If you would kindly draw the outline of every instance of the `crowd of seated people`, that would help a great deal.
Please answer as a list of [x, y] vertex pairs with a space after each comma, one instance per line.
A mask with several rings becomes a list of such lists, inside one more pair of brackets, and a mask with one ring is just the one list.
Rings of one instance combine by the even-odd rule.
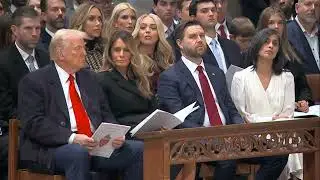
[[[7, 180], [9, 119], [15, 118], [21, 121], [19, 162], [27, 168], [37, 165], [55, 172], [64, 174], [67, 180], [89, 180], [90, 170], [108, 172], [117, 170], [124, 180], [143, 180], [143, 141], [129, 136], [115, 138], [111, 145], [116, 149], [109, 159], [90, 155], [90, 151], [98, 145], [91, 136], [102, 122], [107, 122], [135, 127], [156, 109], [174, 113], [194, 102], [201, 107], [189, 115], [177, 129], [217, 126], [226, 126], [232, 124], [267, 122], [282, 118], [292, 118], [294, 111], [308, 112], [310, 106], [315, 104], [306, 76], [310, 74], [320, 74], [320, 0], [241, 0], [243, 16], [231, 17], [228, 12], [229, 0], [153, 0], [153, 5], [149, 12], [138, 12], [133, 5], [126, 1], [96, 0], [0, 0], [0, 179]], [[256, 175], [257, 180], [268, 179], [273, 180], [303, 179], [302, 153], [287, 155], [246, 159], [242, 161], [261, 165]], [[214, 179], [235, 179], [236, 160], [208, 162], [215, 167]], [[231, 65], [244, 68], [235, 74], [231, 84], [227, 84], [225, 75]], [[175, 178], [183, 166], [172, 166], [171, 179]]]

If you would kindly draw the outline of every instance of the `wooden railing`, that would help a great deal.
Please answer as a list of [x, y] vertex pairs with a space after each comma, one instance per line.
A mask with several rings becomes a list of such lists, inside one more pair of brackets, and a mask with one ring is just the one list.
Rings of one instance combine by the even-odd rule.
[[175, 164], [187, 164], [199, 162], [204, 162], [222, 160], [238, 159], [256, 157], [279, 155], [302, 152], [303, 154], [304, 167], [303, 168], [305, 180], [320, 180], [320, 117], [316, 118], [298, 119], [287, 121], [283, 121], [263, 123], [232, 125], [216, 127], [203, 128], [183, 129], [142, 133], [137, 135], [138, 138], [144, 139], [144, 179], [166, 180], [170, 180], [170, 165]]

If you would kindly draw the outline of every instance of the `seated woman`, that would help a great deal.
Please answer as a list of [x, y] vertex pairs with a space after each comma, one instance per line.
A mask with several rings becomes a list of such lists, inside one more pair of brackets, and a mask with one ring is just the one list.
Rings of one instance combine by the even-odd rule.
[[101, 35], [104, 20], [103, 17], [102, 12], [96, 5], [88, 3], [84, 3], [79, 6], [74, 13], [71, 19], [70, 29], [74, 29], [86, 32], [88, 39], [86, 43], [86, 61], [90, 69], [97, 72], [101, 68], [102, 64], [103, 54], [103, 43]]
[[99, 82], [110, 104], [110, 108], [116, 119], [121, 124], [133, 127], [140, 123], [141, 121], [156, 109], [156, 104], [155, 99], [151, 90], [150, 85], [147, 66], [144, 64], [147, 60], [143, 60], [143, 56], [139, 55], [135, 42], [130, 33], [126, 31], [115, 31], [112, 35], [107, 44], [104, 53], [104, 61], [101, 72], [97, 74]]
[[281, 38], [281, 45], [282, 43], [281, 50], [282, 48], [284, 58], [286, 59], [284, 68], [288, 69], [294, 75], [295, 87], [295, 95], [296, 109], [297, 111], [308, 112], [309, 110], [309, 106], [313, 104], [312, 98], [312, 94], [309, 86], [307, 82], [305, 74], [301, 67], [303, 61], [304, 60], [300, 59], [304, 57], [298, 57], [288, 40], [287, 34], [286, 19], [284, 14], [279, 8], [275, 7], [267, 7], [262, 13], [258, 24], [257, 31], [268, 27], [276, 30], [279, 34]]
[[[281, 118], [289, 118], [293, 117], [295, 105], [294, 78], [291, 72], [284, 70], [284, 61], [282, 54], [280, 37], [278, 31], [268, 28], [258, 32], [251, 42], [250, 46], [246, 55], [246, 59], [252, 61], [254, 64], [239, 72], [236, 72], [233, 78], [231, 89], [231, 96], [239, 112], [248, 123], [255, 123], [272, 121]], [[299, 158], [296, 154], [289, 154], [288, 166], [295, 166], [296, 162]]]
[[160, 73], [165, 70], [173, 64], [174, 60], [172, 49], [170, 45], [166, 40], [163, 25], [159, 17], [153, 14], [144, 14], [138, 18], [136, 26], [133, 32], [133, 36], [137, 43], [140, 53], [146, 56], [150, 59], [151, 65], [151, 69], [150, 70], [153, 74], [151, 81], [152, 81], [152, 88], [153, 92], [156, 92], [158, 78]]
[[119, 4], [115, 6], [112, 12], [111, 16], [108, 21], [105, 22], [105, 26], [103, 30], [103, 37], [107, 42], [113, 32], [117, 30], [124, 30], [130, 33], [130, 35], [133, 31], [135, 27], [137, 18], [136, 11], [133, 6], [132, 6], [128, 3], [119, 3]]

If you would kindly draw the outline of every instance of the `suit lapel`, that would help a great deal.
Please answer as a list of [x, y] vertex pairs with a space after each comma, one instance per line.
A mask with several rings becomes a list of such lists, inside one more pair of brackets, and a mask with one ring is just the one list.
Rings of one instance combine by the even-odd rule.
[[179, 73], [180, 73], [180, 78], [181, 76], [184, 80], [183, 81], [189, 84], [196, 94], [197, 100], [200, 105], [204, 105], [202, 95], [198, 86], [191, 73], [187, 67], [183, 62], [182, 60], [181, 60], [176, 63], [176, 67]]
[[214, 70], [208, 65], [206, 65], [206, 72], [212, 85], [217, 98], [219, 97], [218, 94], [220, 92], [220, 88], [219, 83], [218, 85], [219, 80], [215, 73], [214, 74]]
[[9, 58], [12, 59], [15, 65], [15, 69], [17, 69], [17, 73], [25, 75], [24, 74], [30, 73], [29, 72], [29, 70], [23, 59], [16, 46], [14, 45], [12, 45], [10, 50], [11, 52], [9, 53], [11, 57]]
[[52, 63], [51, 66], [51, 68], [49, 68], [48, 79], [48, 83], [50, 87], [51, 85], [51, 90], [52, 88], [54, 93], [55, 91], [55, 98], [57, 102], [57, 106], [58, 106], [65, 116], [67, 121], [66, 120], [67, 127], [70, 127], [70, 119], [67, 106], [65, 97], [58, 73], [55, 67], [54, 63]]
[[228, 59], [230, 59], [226, 50], [227, 48], [225, 44], [225, 42], [226, 40], [222, 38], [219, 36], [218, 35], [218, 40], [220, 44], [225, 58], [226, 65], [227, 69], [230, 65], [230, 60]]
[[219, 67], [219, 66], [216, 59], [209, 46], [208, 44], [207, 46], [207, 50], [203, 56], [203, 61], [206, 63], [213, 64], [215, 66]]
[[139, 90], [136, 85], [129, 81], [124, 79], [120, 73], [115, 70], [112, 70], [111, 75], [111, 77], [119, 86], [120, 87], [126, 90], [131, 93], [133, 93], [137, 95], [142, 97], [142, 96]]
[[42, 54], [41, 56], [37, 49], [35, 49], [35, 55], [36, 57], [35, 58], [37, 62], [37, 63], [39, 66], [39, 68], [43, 67], [49, 63], [46, 61], [47, 59], [47, 57], [42, 57]]

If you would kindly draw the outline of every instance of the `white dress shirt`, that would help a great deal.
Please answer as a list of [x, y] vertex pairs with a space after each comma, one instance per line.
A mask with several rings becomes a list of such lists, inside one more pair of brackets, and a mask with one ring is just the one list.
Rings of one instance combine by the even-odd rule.
[[[195, 80], [202, 95], [202, 90], [199, 78], [199, 73], [197, 69], [198, 65], [187, 59], [183, 56], [181, 58], [183, 62], [187, 67], [191, 73]], [[226, 123], [225, 117], [221, 109], [213, 87], [209, 78], [206, 72], [205, 67], [203, 62], [199, 65], [203, 67], [203, 71], [207, 79], [212, 93], [215, 100], [215, 101], [222, 124], [225, 125]], [[210, 127], [211, 126], [207, 110], [206, 106], [205, 108], [205, 113], [203, 126], [208, 127]]]
[[295, 19], [303, 32], [307, 40], [312, 51], [314, 57], [316, 61], [316, 63], [319, 69], [320, 69], [320, 65], [319, 48], [319, 43], [320, 43], [317, 35], [316, 34], [318, 31], [318, 27], [316, 26], [314, 30], [310, 33], [307, 32], [300, 22], [298, 17], [297, 15]]
[[54, 33], [51, 31], [46, 27], [45, 26], [45, 31], [52, 37], [53, 37], [55, 33]]
[[[69, 74], [56, 64], [55, 64], [58, 74], [63, 90], [67, 106], [68, 110], [69, 117], [70, 121], [71, 131], [76, 132], [77, 130], [77, 125], [75, 116], [69, 92], [69, 85], [70, 83], [68, 79], [69, 78]], [[75, 88], [81, 100], [81, 96], [78, 85], [77, 85], [75, 73], [71, 75], [74, 76], [74, 80]], [[75, 133], [74, 133], [70, 136], [69, 141], [70, 145], [72, 143], [75, 136]], [[90, 123], [91, 131], [94, 132], [94, 129], [90, 120]]]
[[[225, 74], [227, 71], [227, 67], [225, 58], [224, 53], [220, 44], [218, 40], [218, 36], [216, 34], [215, 38], [212, 38], [208, 36], [205, 36], [205, 37], [207, 44], [211, 51], [214, 55], [218, 64], [220, 69], [222, 69], [224, 72]], [[214, 46], [212, 43], [213, 39], [217, 44], [216, 45], [218, 46]], [[218, 58], [217, 56], [216, 54], [218, 54]]]
[[293, 117], [295, 106], [295, 102], [294, 79], [293, 75], [289, 72], [283, 72], [279, 75], [272, 75], [271, 79], [268, 86], [266, 90], [263, 87], [259, 77], [255, 70], [252, 70], [252, 66], [251, 66], [243, 70], [235, 73], [232, 81], [231, 90], [231, 95], [235, 105], [239, 112], [242, 117], [246, 118], [249, 122], [253, 123], [264, 122], [272, 121], [272, 117], [278, 115]]
[[17, 43], [15, 41], [15, 46], [16, 46], [24, 61], [27, 67], [29, 68], [30, 63], [27, 61], [27, 59], [30, 55], [33, 56], [34, 60], [33, 63], [35, 68], [38, 69], [39, 69], [39, 67], [36, 60], [35, 54], [35, 50], [33, 49], [32, 53], [30, 54], [27, 53], [19, 47]]
[[221, 34], [221, 33], [219, 29], [220, 26], [223, 25], [224, 26], [224, 30], [227, 36], [227, 39], [230, 39], [230, 35], [226, 22], [226, 17], [222, 24], [219, 23], [220, 22], [217, 23], [215, 27], [216, 31], [220, 36]]

